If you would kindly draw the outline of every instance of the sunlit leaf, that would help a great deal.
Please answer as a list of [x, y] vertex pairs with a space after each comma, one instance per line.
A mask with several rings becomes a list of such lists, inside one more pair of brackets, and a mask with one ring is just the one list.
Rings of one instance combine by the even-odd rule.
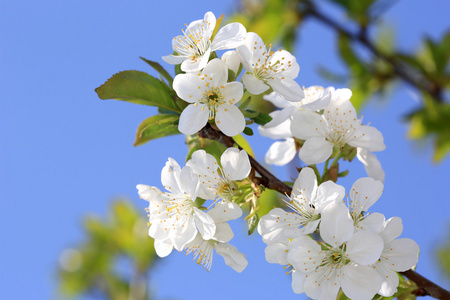
[[167, 114], [160, 114], [148, 118], [143, 121], [139, 126], [137, 130], [134, 146], [141, 145], [151, 140], [162, 137], [171, 135], [180, 134], [178, 128], [178, 124], [176, 123], [179, 119], [179, 115]]

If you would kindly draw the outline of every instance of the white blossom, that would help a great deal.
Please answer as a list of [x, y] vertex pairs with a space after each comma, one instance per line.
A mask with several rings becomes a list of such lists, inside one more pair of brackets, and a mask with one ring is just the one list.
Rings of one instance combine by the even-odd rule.
[[273, 164], [278, 166], [282, 166], [287, 164], [293, 160], [297, 151], [295, 141], [290, 131], [291, 121], [290, 119], [286, 119], [285, 121], [273, 127], [258, 126], [258, 130], [261, 135], [274, 139], [281, 139], [281, 141], [277, 141], [272, 144], [269, 148], [265, 156], [265, 162], [268, 164]]
[[211, 51], [230, 49], [235, 48], [243, 43], [247, 32], [244, 26], [239, 23], [231, 23], [221, 28], [217, 33], [213, 41], [211, 39], [216, 23], [216, 18], [212, 12], [206, 12], [204, 19], [191, 22], [183, 32], [183, 34], [173, 38], [172, 43], [173, 50], [176, 54], [162, 57], [164, 61], [170, 64], [181, 64], [181, 70], [185, 72], [195, 72], [204, 68], [208, 62]]
[[173, 87], [179, 97], [185, 101], [190, 103], [183, 111], [180, 117], [178, 129], [184, 134], [190, 135], [195, 133], [202, 129], [208, 121], [214, 119], [217, 126], [223, 133], [229, 136], [234, 136], [242, 132], [245, 127], [245, 119], [243, 114], [235, 104], [240, 101], [243, 95], [243, 85], [239, 82], [233, 82], [227, 83], [228, 71], [226, 64], [221, 59], [212, 59], [201, 72], [193, 73], [180, 74], [176, 76], [173, 83]]
[[264, 242], [268, 244], [289, 238], [297, 237], [302, 235], [311, 233], [315, 231], [321, 219], [320, 214], [324, 208], [333, 203], [337, 203], [341, 202], [345, 194], [345, 189], [331, 181], [326, 181], [318, 186], [316, 176], [314, 172], [311, 168], [303, 168], [300, 173], [294, 184], [289, 202], [286, 204], [293, 212], [287, 212], [280, 208], [274, 208], [266, 215], [262, 217], [258, 225], [258, 231], [262, 237]]
[[359, 147], [371, 152], [381, 151], [385, 149], [382, 135], [375, 127], [361, 125], [361, 120], [357, 119], [356, 111], [350, 101], [351, 93], [350, 89], [340, 89], [333, 92], [330, 105], [324, 109], [323, 115], [310, 111], [299, 111], [295, 112], [291, 125], [291, 131], [294, 137], [305, 141], [299, 153], [301, 159], [308, 164], [314, 164], [326, 161], [331, 155], [334, 149], [340, 150], [347, 144], [353, 147]]
[[375, 263], [374, 268], [379, 274], [383, 281], [379, 294], [386, 297], [390, 297], [397, 292], [397, 288], [399, 284], [399, 278], [396, 272], [402, 272], [410, 269], [416, 265], [418, 260], [419, 247], [416, 242], [407, 238], [396, 239], [403, 231], [402, 219], [398, 217], [393, 217], [385, 222], [379, 234], [382, 238], [384, 242], [384, 248], [379, 261]]
[[349, 299], [371, 299], [381, 288], [381, 279], [377, 272], [370, 265], [378, 260], [383, 249], [383, 239], [377, 234], [370, 231], [358, 231], [354, 232], [352, 219], [347, 208], [342, 204], [330, 204], [321, 212], [320, 235], [324, 242], [320, 245], [308, 236], [302, 236], [294, 239], [291, 244], [287, 259], [296, 271], [292, 273], [292, 287], [295, 293], [304, 293], [313, 299], [335, 299], [340, 287]]
[[161, 179], [162, 183], [169, 192], [161, 192], [159, 189], [141, 184], [137, 186], [140, 197], [150, 202], [149, 207], [150, 214], [149, 219], [150, 225], [148, 234], [156, 240], [160, 240], [158, 245], [159, 253], [168, 254], [169, 243], [173, 245], [177, 250], [181, 251], [185, 245], [193, 240], [199, 231], [204, 239], [209, 239], [214, 236], [216, 228], [214, 221], [210, 216], [198, 208], [195, 203], [200, 186], [198, 177], [187, 165], [181, 169], [175, 160], [170, 158], [161, 172]]
[[299, 70], [299, 66], [294, 56], [287, 51], [283, 50], [276, 51], [268, 50], [260, 37], [256, 33], [248, 32], [244, 44], [240, 46], [236, 49], [239, 54], [243, 67], [248, 72], [242, 75], [242, 80], [247, 90], [251, 93], [257, 95], [267, 91], [270, 87], [287, 100], [292, 101], [300, 101], [303, 94], [301, 87], [293, 80], [298, 76]]
[[229, 201], [235, 192], [235, 186], [234, 181], [241, 180], [245, 178], [249, 175], [251, 168], [250, 162], [246, 151], [231, 147], [224, 152], [221, 157], [221, 168], [218, 164], [215, 158], [203, 150], [198, 150], [193, 153], [190, 160], [187, 163], [198, 176], [201, 186], [200, 184], [199, 196], [205, 199], [215, 199], [219, 198]]

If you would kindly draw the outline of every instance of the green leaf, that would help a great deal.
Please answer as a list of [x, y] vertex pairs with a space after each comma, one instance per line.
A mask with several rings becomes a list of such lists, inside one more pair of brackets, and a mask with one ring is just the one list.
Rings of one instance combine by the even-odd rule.
[[153, 139], [171, 135], [180, 134], [178, 127], [176, 123], [179, 119], [179, 115], [168, 114], [163, 115], [156, 115], [146, 119], [139, 126], [137, 130], [134, 146], [141, 145]]
[[230, 82], [235, 81], [236, 77], [236, 76], [235, 72], [230, 69], [228, 69], [228, 78], [227, 82]]
[[254, 153], [251, 147], [251, 146], [245, 138], [240, 134], [238, 135], [233, 137], [234, 141], [243, 149], [247, 152], [247, 154], [253, 157], [254, 157]]
[[178, 107], [164, 83], [144, 72], [138, 71], [123, 71], [115, 74], [102, 85], [95, 90], [101, 100], [111, 99], [121, 100], [133, 103], [160, 107], [177, 112], [181, 112], [180, 108]]
[[264, 113], [259, 113], [256, 117], [252, 118], [255, 122], [256, 123], [260, 125], [264, 125], [271, 121], [272, 119], [273, 118], [269, 115]]
[[171, 87], [173, 83], [173, 79], [172, 77], [159, 63], [149, 60], [146, 59], [142, 57], [139, 58], [141, 59], [147, 63], [156, 70], [159, 74], [165, 78], [170, 85]]
[[252, 129], [249, 127], [245, 127], [243, 131], [243, 133], [249, 136], [252, 136], [254, 134]]

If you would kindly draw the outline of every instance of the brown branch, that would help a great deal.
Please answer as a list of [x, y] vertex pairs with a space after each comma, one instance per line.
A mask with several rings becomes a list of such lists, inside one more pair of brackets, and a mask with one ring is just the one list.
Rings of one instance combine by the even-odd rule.
[[350, 39], [351, 40], [359, 43], [364, 46], [373, 54], [390, 65], [391, 65], [395, 73], [402, 79], [417, 89], [425, 91], [429, 94], [436, 100], [443, 103], [442, 89], [434, 82], [425, 77], [423, 74], [418, 73], [412, 68], [407, 67], [397, 59], [384, 53], [376, 47], [374, 43], [369, 40], [366, 33], [366, 28], [357, 33], [352, 32], [328, 16], [317, 10], [311, 3], [307, 3], [302, 11], [300, 12], [304, 18], [310, 16], [315, 18], [324, 24]]
[[[450, 294], [448, 291], [434, 283], [412, 270], [399, 273], [407, 277], [412, 281], [415, 282], [419, 289], [414, 291], [416, 296], [422, 296], [429, 295], [438, 299], [450, 299]], [[262, 177], [253, 177], [253, 183], [262, 185], [267, 188], [275, 190], [283, 194], [291, 195], [292, 188], [277, 178], [269, 171], [256, 161], [253, 157], [249, 156], [250, 161], [252, 168]], [[206, 138], [218, 141], [227, 147], [232, 147], [237, 143], [230, 137], [223, 134], [223, 133], [212, 128], [210, 124], [207, 124], [199, 133], [200, 137]]]

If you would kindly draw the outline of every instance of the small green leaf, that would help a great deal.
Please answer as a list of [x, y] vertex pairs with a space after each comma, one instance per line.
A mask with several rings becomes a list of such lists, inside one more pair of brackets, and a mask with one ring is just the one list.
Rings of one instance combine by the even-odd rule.
[[146, 119], [139, 126], [136, 135], [134, 146], [141, 145], [153, 139], [171, 135], [180, 134], [178, 127], [176, 124], [179, 119], [178, 115], [167, 114], [163, 115], [156, 115]]
[[101, 100], [111, 99], [121, 100], [133, 103], [160, 107], [177, 112], [181, 112], [180, 108], [178, 107], [164, 83], [144, 72], [138, 71], [124, 71], [115, 74], [102, 85], [95, 90]]
[[258, 214], [255, 213], [249, 220], [248, 218], [248, 235], [251, 235], [253, 233], [257, 226], [259, 221], [259, 217]]
[[244, 116], [248, 118], [252, 119], [258, 116], [259, 112], [249, 109], [245, 109], [243, 112]]
[[256, 117], [252, 118], [255, 122], [256, 123], [260, 125], [264, 125], [271, 121], [272, 119], [273, 118], [269, 115], [264, 113], [259, 113]]
[[173, 79], [172, 77], [159, 63], [149, 60], [146, 59], [142, 57], [139, 58], [141, 59], [147, 63], [156, 70], [159, 74], [165, 78], [170, 85], [171, 87], [173, 83]]
[[228, 78], [227, 82], [230, 82], [235, 81], [236, 77], [236, 76], [235, 72], [230, 69], [228, 69]]
[[251, 146], [245, 138], [240, 134], [238, 135], [233, 137], [234, 141], [242, 148], [247, 152], [247, 154], [253, 157], [254, 157], [254, 153], [251, 147]]
[[249, 127], [245, 127], [243, 131], [243, 133], [249, 136], [252, 136], [254, 134], [252, 129]]

